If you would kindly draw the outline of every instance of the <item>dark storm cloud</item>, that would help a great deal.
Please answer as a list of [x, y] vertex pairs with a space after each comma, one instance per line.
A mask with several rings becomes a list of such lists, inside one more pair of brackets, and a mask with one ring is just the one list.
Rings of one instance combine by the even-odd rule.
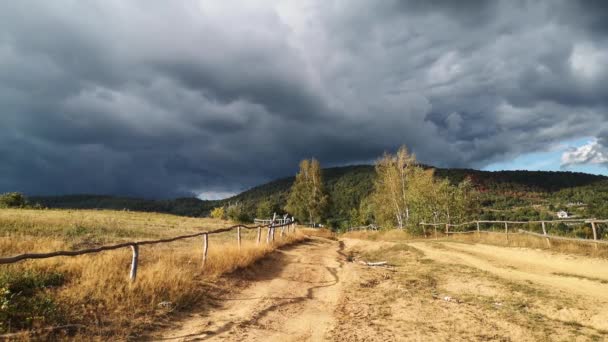
[[423, 162], [443, 166], [480, 167], [521, 153], [545, 150], [562, 141], [583, 136], [598, 136], [596, 151], [607, 145], [600, 132], [608, 120], [608, 34], [605, 2], [575, 1], [316, 1], [295, 2], [279, 0], [259, 3], [202, 1], [160, 2], [139, 1], [47, 2], [19, 1], [0, 5], [0, 191], [22, 191], [32, 194], [69, 193], [101, 193], [161, 197], [198, 193], [212, 194], [237, 191], [262, 181], [293, 173], [300, 158], [316, 156], [327, 166], [369, 161], [385, 151], [406, 143]]

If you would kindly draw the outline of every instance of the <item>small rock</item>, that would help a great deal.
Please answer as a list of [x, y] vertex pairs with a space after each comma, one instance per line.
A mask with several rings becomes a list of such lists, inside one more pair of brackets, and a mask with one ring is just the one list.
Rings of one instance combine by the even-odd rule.
[[168, 301], [163, 301], [159, 303], [158, 302], [158, 306], [162, 308], [172, 308], [173, 304], [172, 302]]

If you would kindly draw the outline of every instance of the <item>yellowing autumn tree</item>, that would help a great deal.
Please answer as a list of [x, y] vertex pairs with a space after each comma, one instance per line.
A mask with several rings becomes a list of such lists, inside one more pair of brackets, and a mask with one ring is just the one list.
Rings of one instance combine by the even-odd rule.
[[297, 218], [303, 221], [307, 221], [313, 225], [321, 221], [324, 215], [328, 205], [328, 196], [325, 191], [322, 180], [320, 163], [314, 158], [310, 160], [305, 159], [300, 162], [300, 170], [296, 176], [295, 180], [290, 192], [286, 206], [286, 210]]
[[409, 154], [406, 147], [402, 146], [398, 151], [396, 155], [385, 153], [376, 163], [376, 178], [374, 184], [373, 200], [376, 208], [376, 219], [383, 225], [392, 222], [396, 222], [399, 229], [403, 229], [409, 218], [409, 210], [407, 190], [408, 184], [408, 175], [412, 172], [415, 165], [415, 156]]
[[447, 179], [438, 180], [435, 176], [433, 169], [425, 169], [417, 164], [415, 156], [407, 151], [407, 147], [402, 146], [395, 155], [385, 153], [376, 163], [376, 178], [374, 184], [374, 189], [371, 197], [376, 220], [381, 226], [403, 228], [418, 228], [418, 222], [462, 222], [476, 213], [479, 207], [477, 196], [470, 180], [465, 180], [457, 186], [452, 186]]

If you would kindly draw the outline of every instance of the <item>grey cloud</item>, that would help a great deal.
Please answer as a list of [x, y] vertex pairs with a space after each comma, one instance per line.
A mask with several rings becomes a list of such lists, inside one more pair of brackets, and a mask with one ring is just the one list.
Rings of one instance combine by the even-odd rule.
[[59, 1], [47, 2], [22, 1], [0, 5], [0, 159], [0, 191], [24, 191], [31, 194], [74, 193], [105, 193], [164, 198], [191, 193], [230, 193], [276, 177], [294, 173], [300, 158], [315, 156], [328, 166], [371, 161], [383, 152], [407, 144], [423, 162], [443, 166], [476, 167], [527, 152], [544, 150], [560, 141], [583, 136], [599, 136], [598, 145], [606, 145], [598, 133], [608, 120], [608, 68], [603, 58], [608, 55], [603, 3], [560, 1], [326, 1], [312, 0], [301, 2], [279, 0], [258, 3], [184, 1], [175, 3], [104, 1], [82, 2]]

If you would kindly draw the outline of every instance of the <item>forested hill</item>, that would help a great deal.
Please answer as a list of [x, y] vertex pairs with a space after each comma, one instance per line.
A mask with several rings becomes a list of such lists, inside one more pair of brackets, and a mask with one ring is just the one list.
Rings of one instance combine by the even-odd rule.
[[[552, 210], [570, 203], [589, 203], [592, 207], [592, 214], [601, 214], [604, 209], [596, 206], [599, 202], [608, 203], [608, 177], [571, 172], [519, 171], [502, 171], [492, 172], [467, 169], [436, 169], [436, 176], [446, 177], [455, 184], [468, 176], [482, 193], [483, 206], [494, 211], [506, 210], [541, 204]], [[247, 220], [255, 217], [258, 204], [266, 200], [273, 209], [281, 213], [294, 177], [288, 177], [257, 186], [228, 199], [213, 201], [205, 201], [194, 198], [182, 198], [171, 200], [149, 200], [109, 196], [83, 195], [32, 197], [30, 201], [51, 208], [111, 209], [162, 212], [190, 216], [206, 216], [212, 208], [229, 204], [240, 203], [243, 207]], [[331, 199], [329, 214], [329, 221], [346, 220], [352, 208], [358, 208], [360, 201], [370, 193], [373, 185], [374, 167], [370, 165], [359, 165], [323, 169], [324, 182]]]

